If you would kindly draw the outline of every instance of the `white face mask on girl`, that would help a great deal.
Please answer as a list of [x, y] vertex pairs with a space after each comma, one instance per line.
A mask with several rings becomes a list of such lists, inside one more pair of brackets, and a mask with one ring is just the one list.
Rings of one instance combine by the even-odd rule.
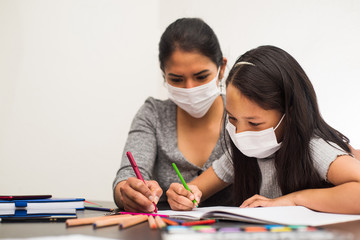
[[217, 85], [218, 75], [219, 77], [220, 67], [215, 78], [209, 82], [205, 84], [196, 87], [190, 88], [181, 88], [172, 86], [167, 83], [168, 93], [168, 97], [179, 107], [188, 113], [192, 116], [196, 118], [200, 118], [204, 116], [207, 112], [217, 97], [221, 93]]
[[277, 137], [276, 139], [275, 131], [282, 121], [285, 115], [284, 114], [275, 128], [272, 127], [261, 131], [247, 131], [239, 133], [236, 133], [236, 127], [228, 121], [226, 127], [231, 139], [237, 148], [245, 155], [249, 157], [261, 158], [265, 158], [275, 153], [280, 148], [281, 144], [277, 142]]

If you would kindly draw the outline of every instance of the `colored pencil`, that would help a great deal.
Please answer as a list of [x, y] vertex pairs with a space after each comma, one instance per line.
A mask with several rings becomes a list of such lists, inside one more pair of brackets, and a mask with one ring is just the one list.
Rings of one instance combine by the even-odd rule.
[[167, 215], [158, 214], [150, 213], [143, 213], [127, 212], [119, 212], [116, 214], [123, 214], [138, 215], [144, 215], [156, 217], [154, 216], [166, 217], [170, 217]]
[[[88, 225], [93, 224], [97, 221], [107, 219], [109, 219], [122, 217], [125, 215], [112, 215], [110, 216], [104, 216], [94, 217], [84, 218], [72, 219], [68, 219], [66, 222], [66, 226], [69, 227], [84, 225]], [[129, 216], [131, 215], [126, 215]]]
[[120, 230], [123, 229], [133, 226], [140, 223], [144, 222], [148, 220], [148, 216], [146, 215], [140, 215], [138, 216], [133, 216], [132, 219], [127, 220], [122, 223], [120, 223], [119, 228]]
[[216, 222], [216, 220], [214, 219], [211, 219], [207, 220], [202, 220], [189, 222], [185, 222], [181, 225], [185, 226], [189, 226], [200, 225], [212, 224]]
[[163, 221], [161, 217], [157, 216], [155, 216], [155, 221], [158, 229], [159, 228], [160, 229], [166, 227], [166, 223]]
[[167, 218], [162, 218], [162, 219], [166, 224], [176, 226], [174, 225], [179, 225], [179, 223], [175, 221], [171, 220]]
[[[172, 163], [172, 165], [181, 181], [186, 190], [188, 190], [190, 193], [191, 191], [188, 186], [181, 174], [177, 167], [175, 163]], [[197, 208], [198, 205], [197, 202], [194, 198], [193, 202]]]
[[176, 222], [180, 225], [185, 222], [187, 221], [179, 219], [166, 217], [165, 218], [174, 222]]
[[[135, 160], [132, 155], [130, 151], [129, 150], [126, 154], [133, 169], [138, 179], [143, 181], [146, 184], [143, 178], [135, 161]], [[155, 206], [154, 212], [157, 213], [157, 207], [155, 203], [156, 202], [153, 202], [154, 208]]]
[[157, 229], [157, 226], [155, 220], [153, 216], [148, 216], [148, 220], [149, 226], [151, 229]]
[[98, 220], [93, 223], [93, 227], [96, 228], [106, 227], [108, 226], [117, 225], [132, 219], [136, 216], [128, 215], [120, 215], [120, 216], [109, 218], [102, 219]]
[[115, 210], [113, 208], [109, 208], [97, 207], [85, 206], [84, 208], [88, 210], [103, 211], [111, 212]]

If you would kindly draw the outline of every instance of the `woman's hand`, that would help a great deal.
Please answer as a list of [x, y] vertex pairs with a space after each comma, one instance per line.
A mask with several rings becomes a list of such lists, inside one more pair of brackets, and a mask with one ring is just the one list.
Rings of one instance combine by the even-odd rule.
[[143, 181], [138, 179], [134, 177], [130, 177], [125, 181], [120, 182], [117, 187], [120, 194], [118, 196], [121, 204], [126, 211], [135, 212], [152, 212], [156, 209], [153, 203], [157, 204], [163, 192], [161, 188], [157, 182], [152, 180], [143, 182]]
[[[178, 183], [172, 183], [166, 193], [170, 207], [174, 210], [191, 210], [195, 207], [197, 207], [200, 202], [201, 197], [203, 193], [199, 190], [197, 186], [193, 185], [188, 185], [188, 186], [191, 191], [191, 192], [185, 189], [185, 188], [182, 184]], [[194, 204], [193, 202], [194, 198], [198, 204]]]
[[244, 201], [240, 206], [240, 208], [264, 207], [279, 206], [296, 206], [294, 199], [294, 194], [290, 194], [280, 197], [273, 199], [267, 198], [263, 196], [257, 194], [253, 196]]

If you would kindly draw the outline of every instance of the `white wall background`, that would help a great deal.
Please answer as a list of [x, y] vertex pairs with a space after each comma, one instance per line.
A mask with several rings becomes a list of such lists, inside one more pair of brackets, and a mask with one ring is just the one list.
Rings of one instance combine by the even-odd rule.
[[133, 116], [147, 97], [167, 98], [157, 60], [159, 38], [166, 26], [179, 17], [201, 17], [214, 29], [220, 41], [224, 55], [228, 58], [230, 67], [239, 55], [259, 45], [270, 44], [283, 48], [296, 58], [308, 74], [317, 92], [321, 112], [327, 121], [350, 138], [354, 147], [360, 148], [360, 102], [359, 98], [360, 80], [360, 2], [355, 0], [303, 0], [251, 1], [239, 0], [211, 1], [139, 0], [133, 1], [97, 0], [0, 0], [0, 194], [51, 194], [57, 197], [84, 197], [90, 200], [112, 200], [111, 184], [119, 165], [128, 130]]

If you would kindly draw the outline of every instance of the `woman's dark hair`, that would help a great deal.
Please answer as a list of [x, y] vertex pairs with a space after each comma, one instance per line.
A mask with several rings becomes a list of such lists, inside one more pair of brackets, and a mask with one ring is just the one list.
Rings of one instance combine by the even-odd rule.
[[202, 20], [198, 18], [182, 18], [177, 20], [168, 26], [163, 34], [162, 34], [159, 45], [159, 55], [160, 67], [163, 72], [164, 70], [166, 61], [167, 61], [175, 50], [179, 49], [186, 52], [190, 52], [195, 51], [200, 53], [210, 58], [218, 67], [223, 64], [223, 57], [221, 49], [217, 38], [213, 30]]
[[[261, 46], [243, 54], [236, 62], [230, 72], [226, 81], [226, 86], [231, 84], [249, 99], [255, 102], [264, 109], [274, 109], [286, 115], [283, 121], [284, 131], [281, 148], [275, 153], [275, 164], [277, 180], [283, 195], [293, 192], [310, 188], [324, 188], [332, 185], [322, 179], [316, 170], [311, 155], [310, 140], [314, 137], [320, 137], [326, 141], [335, 143], [346, 152], [350, 152], [348, 145], [349, 139], [326, 123], [320, 114], [314, 89], [307, 75], [295, 59], [282, 49], [272, 46]], [[255, 194], [259, 194], [262, 176], [256, 158], [247, 157], [238, 150], [231, 141], [230, 147], [234, 168], [235, 177], [234, 182], [234, 195], [236, 204], [240, 204], [245, 200]], [[244, 64], [235, 64], [239, 62], [248, 62]]]

